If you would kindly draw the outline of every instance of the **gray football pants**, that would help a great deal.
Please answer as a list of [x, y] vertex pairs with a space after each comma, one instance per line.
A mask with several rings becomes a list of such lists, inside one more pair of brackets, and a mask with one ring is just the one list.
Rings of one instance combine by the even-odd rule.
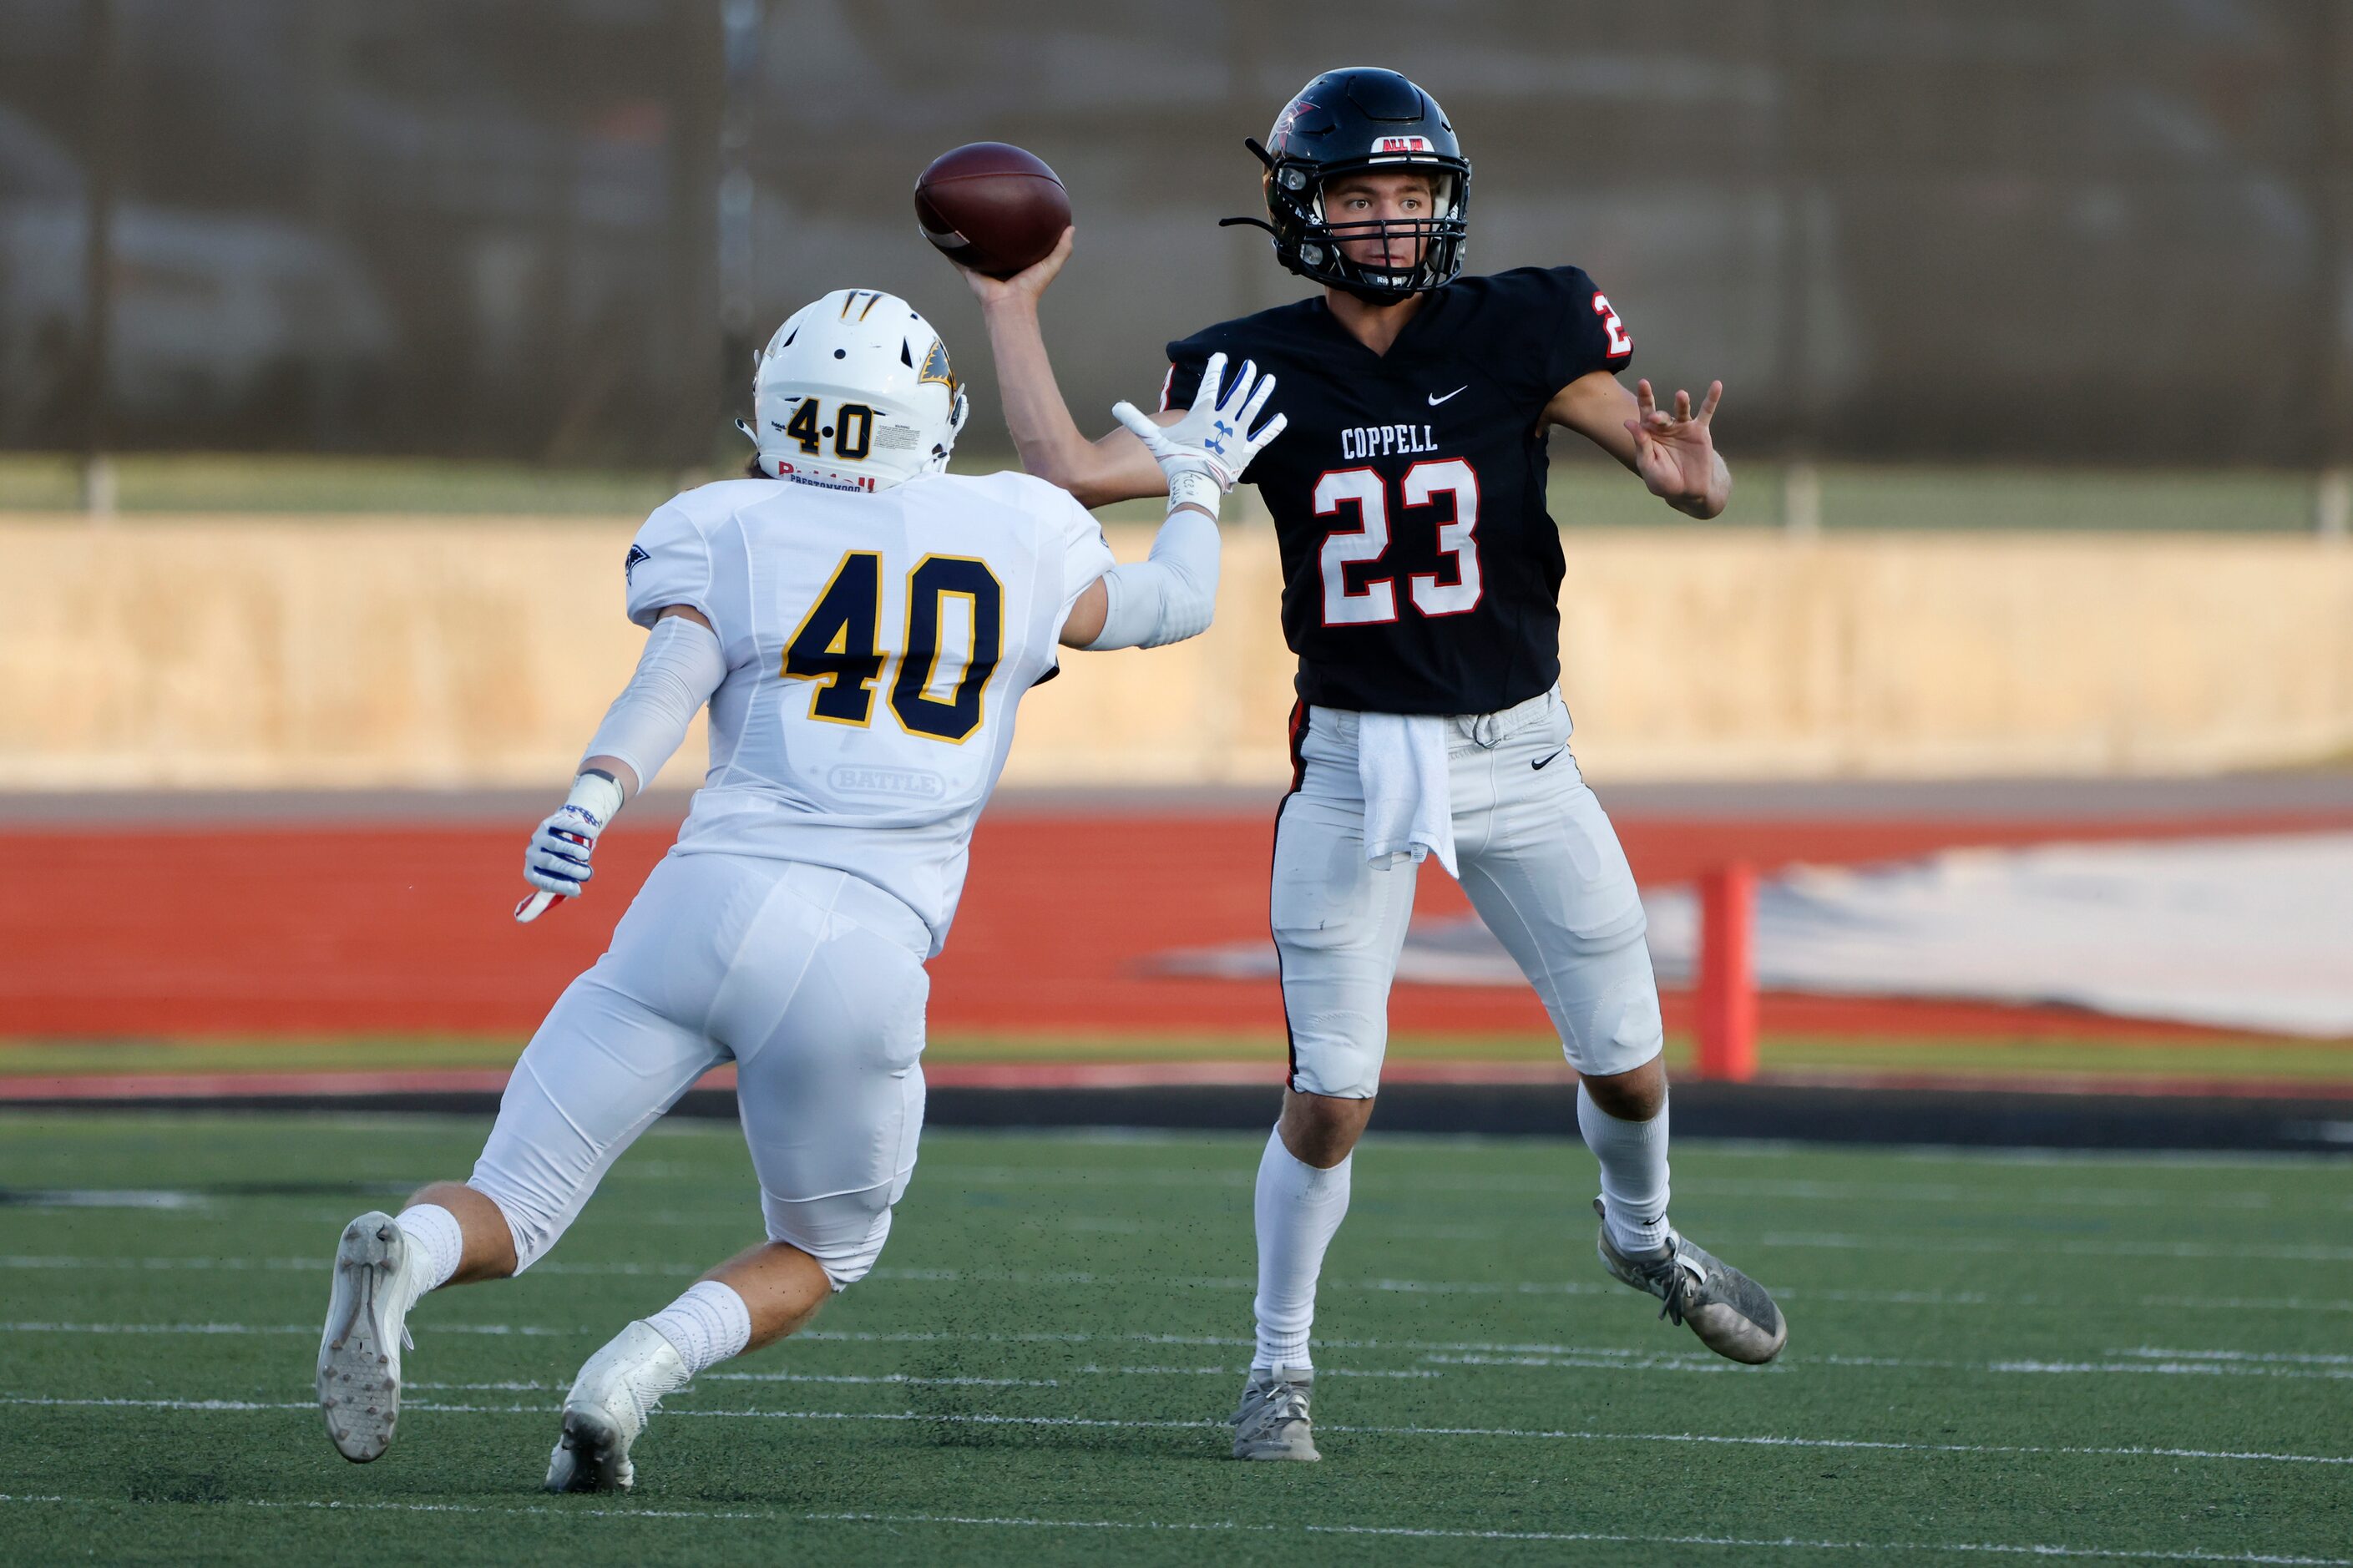
[[[1461, 883], [1482, 920], [1510, 952], [1542, 1000], [1574, 1068], [1588, 1076], [1610, 1076], [1642, 1065], [1661, 1053], [1663, 1036], [1641, 905], [1629, 865], [1608, 819], [1567, 749], [1572, 725], [1565, 703], [1555, 690], [1496, 713], [1449, 718], [1449, 773]], [[1365, 856], [1356, 712], [1308, 708], [1303, 732], [1293, 742], [1299, 781], [1278, 814], [1270, 909], [1291, 1040], [1291, 1087], [1300, 1091], [1356, 1100], [1376, 1096], [1388, 1036], [1388, 999], [1411, 913], [1418, 866], [1403, 856], [1375, 866]]]

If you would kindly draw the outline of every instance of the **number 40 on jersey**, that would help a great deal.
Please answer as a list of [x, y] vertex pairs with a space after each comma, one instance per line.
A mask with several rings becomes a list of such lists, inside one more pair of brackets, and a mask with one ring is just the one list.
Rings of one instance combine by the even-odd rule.
[[[811, 718], [860, 728], [871, 722], [875, 687], [895, 658], [897, 671], [889, 683], [888, 706], [901, 727], [911, 734], [959, 744], [981, 726], [986, 692], [1002, 654], [1002, 586], [984, 561], [971, 557], [927, 555], [908, 575], [907, 611], [900, 651], [895, 655], [881, 646], [882, 559], [879, 552], [847, 552], [786, 647], [782, 676], [812, 682]], [[947, 696], [934, 694], [951, 600], [964, 602], [968, 639], [961, 671]]]

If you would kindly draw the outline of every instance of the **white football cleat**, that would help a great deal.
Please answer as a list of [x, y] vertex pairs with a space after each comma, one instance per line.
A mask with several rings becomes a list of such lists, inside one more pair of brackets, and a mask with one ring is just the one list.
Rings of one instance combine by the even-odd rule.
[[399, 1409], [402, 1349], [409, 1342], [404, 1321], [417, 1294], [410, 1272], [413, 1250], [393, 1216], [379, 1211], [362, 1215], [347, 1226], [337, 1247], [331, 1300], [318, 1357], [315, 1385], [330, 1438], [346, 1459], [362, 1464], [380, 1458], [392, 1442]]
[[1312, 1370], [1281, 1368], [1250, 1370], [1239, 1408], [1228, 1421], [1236, 1427], [1232, 1454], [1237, 1459], [1315, 1462], [1321, 1459], [1314, 1442], [1310, 1406], [1314, 1374]]
[[670, 1341], [645, 1321], [636, 1321], [587, 1361], [565, 1401], [561, 1438], [553, 1452], [543, 1489], [552, 1492], [629, 1490], [635, 1476], [629, 1449], [661, 1399], [688, 1383], [691, 1374]]

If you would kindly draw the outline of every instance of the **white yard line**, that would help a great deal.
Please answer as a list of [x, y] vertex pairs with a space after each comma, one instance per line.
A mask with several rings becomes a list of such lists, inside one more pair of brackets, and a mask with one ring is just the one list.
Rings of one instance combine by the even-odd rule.
[[[2261, 1565], [2283, 1568], [2353, 1568], [2353, 1559], [2266, 1553], [2089, 1547], [2042, 1542], [1866, 1542], [1690, 1534], [1677, 1535], [1585, 1531], [1530, 1531], [1372, 1525], [1266, 1525], [1230, 1521], [1132, 1521], [871, 1512], [790, 1512], [780, 1510], [630, 1508], [538, 1504], [496, 1505], [280, 1500], [238, 1500], [216, 1503], [169, 1505], [332, 1512], [393, 1511], [501, 1516], [939, 1526], [973, 1529], [1280, 1534], [1334, 1534], [1377, 1538], [1709, 1547], [1755, 1550], [1840, 1551], [1881, 1554], [1901, 1552], [1959, 1552], [2063, 1558]], [[119, 1500], [0, 1494], [0, 1503], [111, 1509], [126, 1506]]]
[[[1790, 1356], [1765, 1368], [1741, 1366], [1701, 1352], [1535, 1342], [1459, 1342], [1371, 1338], [1323, 1340], [1323, 1349], [1417, 1352], [1425, 1367], [1413, 1369], [1320, 1368], [1324, 1376], [1409, 1379], [1443, 1375], [1428, 1368], [1450, 1365], [1777, 1375], [1804, 1366], [1922, 1369], [1987, 1374], [2154, 1374], [2265, 1377], [2292, 1380], [2353, 1381], [2353, 1355], [2140, 1347], [2104, 1351], [2099, 1361], [2007, 1358], [1987, 1362], [1832, 1354]], [[794, 1337], [802, 1342], [849, 1343], [1131, 1343], [1237, 1347], [1253, 1342], [1240, 1337], [1038, 1331], [1003, 1334], [911, 1331], [892, 1333], [810, 1330]], [[307, 1324], [124, 1323], [0, 1321], [0, 1332], [50, 1332], [113, 1335], [309, 1335], [319, 1331]], [[934, 1378], [901, 1373], [867, 1375], [741, 1372], [704, 1373], [708, 1380], [758, 1383], [925, 1384], [999, 1386], [1060, 1386], [1054, 1379], [994, 1378]], [[494, 1336], [574, 1337], [600, 1331], [527, 1325], [426, 1323], [425, 1331]], [[1085, 1374], [1239, 1373], [1240, 1368], [1180, 1368], [1087, 1365], [1073, 1372]], [[536, 1384], [483, 1383], [410, 1385], [455, 1389], [532, 1389]]]
[[[935, 1377], [904, 1373], [860, 1375], [789, 1373], [704, 1373], [698, 1374], [697, 1383], [714, 1382], [873, 1385], [1021, 1387], [1060, 1388], [1066, 1385], [1060, 1378]], [[1209, 1375], [1243, 1377], [1248, 1369], [1235, 1364], [1190, 1367], [1086, 1364], [1071, 1369], [1072, 1375]], [[569, 1388], [569, 1382], [501, 1381], [475, 1383], [410, 1382], [406, 1387], [414, 1391], [554, 1392]], [[1445, 1375], [1435, 1369], [1371, 1370], [1338, 1368], [1319, 1370], [1319, 1375], [1388, 1380], [1430, 1380]]]
[[704, 1373], [697, 1374], [700, 1381], [758, 1383], [923, 1386], [1039, 1387], [1051, 1388], [1064, 1386], [1060, 1379], [965, 1376], [933, 1376], [902, 1373], [881, 1374], [826, 1374], [778, 1372], [775, 1373]]
[[1765, 1368], [1744, 1367], [1707, 1354], [1677, 1352], [1646, 1352], [1605, 1350], [1491, 1353], [1430, 1353], [1420, 1359], [1440, 1366], [1504, 1366], [1520, 1368], [1784, 1375], [1798, 1367], [1864, 1368], [1936, 1370], [1974, 1374], [2109, 1374], [2232, 1376], [2310, 1381], [2353, 1381], [2353, 1368], [2249, 1364], [2258, 1358], [2238, 1359], [2241, 1352], [2187, 1352], [2171, 1359], [2144, 1358], [2133, 1352], [2107, 1352], [2111, 1359], [2063, 1361], [2019, 1358], [1983, 1362], [1834, 1354], [1788, 1356]]
[[2230, 1350], [2179, 1349], [2141, 1346], [2107, 1352], [2113, 1355], [2174, 1360], [2202, 1359], [2353, 1366], [2353, 1353], [2260, 1352]]
[[[715, 1382], [875, 1385], [1024, 1387], [1059, 1388], [1066, 1385], [1063, 1379], [964, 1376], [935, 1377], [904, 1373], [860, 1375], [795, 1373], [733, 1373], [706, 1372], [697, 1374], [697, 1383]], [[1192, 1366], [1141, 1365], [1106, 1365], [1089, 1363], [1069, 1369], [1072, 1376], [1208, 1376], [1245, 1377], [1249, 1368], [1239, 1364]], [[460, 1392], [555, 1392], [569, 1388], [569, 1382], [527, 1381], [410, 1382], [405, 1385], [410, 1391]], [[1434, 1368], [1391, 1370], [1326, 1368], [1318, 1370], [1318, 1376], [1400, 1381], [1434, 1380], [1446, 1375]]]
[[[108, 1323], [32, 1321], [0, 1321], [0, 1332], [51, 1332], [111, 1335], [319, 1335], [320, 1325], [216, 1322], [169, 1323]], [[494, 1336], [566, 1337], [600, 1331], [593, 1329], [560, 1329], [529, 1325], [434, 1323], [431, 1331]]]
[[[1558, 1442], [1642, 1443], [1972, 1455], [2051, 1455], [2186, 1459], [2353, 1467], [2353, 1456], [2172, 1447], [1952, 1444], [1798, 1436], [1622, 1432], [1569, 1429], [1330, 1424], [1321, 1429], [1331, 1433], [1396, 1436], [1478, 1437]], [[1130, 1430], [1225, 1430], [1228, 1424], [1219, 1420], [1134, 1419], [960, 1413], [680, 1409], [666, 1414], [685, 1418], [902, 1423], [963, 1426]], [[0, 1405], [47, 1407], [99, 1407], [197, 1411], [310, 1411], [315, 1403], [72, 1397], [0, 1394]], [[413, 1401], [407, 1410], [474, 1415], [555, 1415], [554, 1405], [478, 1405]]]
[[[2088, 1308], [2155, 1308], [2189, 1310], [2353, 1312], [2353, 1298], [2145, 1296], [2112, 1301], [2088, 1301], [2081, 1295], [2010, 1295], [1958, 1290], [1859, 1290], [1773, 1286], [1775, 1295], [1785, 1301], [1934, 1307], [2058, 1307], [2077, 1314]], [[873, 1269], [871, 1278], [913, 1283], [1001, 1283], [1032, 1285], [1162, 1285], [1189, 1289], [1255, 1290], [1255, 1280], [1243, 1277], [1139, 1276], [1077, 1271], [883, 1268]], [[54, 1255], [0, 1255], [0, 1269], [157, 1272], [325, 1271], [323, 1258], [126, 1258]], [[1598, 1281], [1481, 1281], [1373, 1279], [1323, 1280], [1322, 1289], [1412, 1294], [1617, 1296], [1623, 1288]], [[686, 1278], [704, 1271], [700, 1265], [550, 1261], [536, 1264], [532, 1272], [549, 1276]], [[1875, 1240], [1841, 1236], [1812, 1238], [1804, 1244], [1852, 1247], [1879, 1245]], [[1983, 1251], [1983, 1247], [1959, 1247], [1953, 1250]]]
[[1882, 1291], [1775, 1288], [1778, 1300], [1881, 1305], [2019, 1307], [2063, 1308], [2078, 1316], [2086, 1310], [2131, 1307], [2191, 1310], [2353, 1312], [2353, 1299], [2208, 1297], [2151, 1294], [2116, 1301], [2086, 1300], [2082, 1295], [2010, 1295], [1962, 1291]]
[[[1746, 1368], [1713, 1356], [1698, 1357], [1672, 1352], [1648, 1355], [1604, 1351], [1589, 1354], [1571, 1351], [1561, 1353], [1530, 1352], [1487, 1353], [1483, 1352], [1446, 1353], [1435, 1352], [1424, 1355], [1421, 1360], [1440, 1366], [1586, 1370], [1622, 1372], [1668, 1372], [1698, 1373], [1757, 1373], [1760, 1369]], [[1325, 1369], [1317, 1368], [1318, 1376], [1325, 1375]]]
[[2353, 1355], [2326, 1353], [2265, 1352], [2232, 1350], [2135, 1347], [2104, 1352], [2099, 1361], [2053, 1361], [2007, 1359], [1985, 1363], [1983, 1370], [1997, 1373], [2106, 1373], [2263, 1377], [2299, 1380], [2353, 1381]]
[[20, 1188], [11, 1190], [9, 1207], [35, 1210], [96, 1209], [181, 1210], [206, 1205], [212, 1200], [201, 1193], [172, 1189]]
[[2306, 1245], [2245, 1246], [2192, 1242], [2143, 1242], [2064, 1237], [2036, 1243], [2022, 1243], [2000, 1237], [1888, 1234], [1767, 1232], [1754, 1238], [1757, 1246], [1774, 1247], [1852, 1249], [1879, 1251], [2269, 1260], [2304, 1262], [2353, 1262], [2353, 1247]]

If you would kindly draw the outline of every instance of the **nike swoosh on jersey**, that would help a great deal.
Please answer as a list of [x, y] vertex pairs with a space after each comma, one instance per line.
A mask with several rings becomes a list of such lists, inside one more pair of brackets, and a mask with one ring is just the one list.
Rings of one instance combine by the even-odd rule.
[[1531, 763], [1533, 770], [1541, 771], [1552, 761], [1563, 754], [1566, 749], [1565, 748]]
[[1429, 405], [1437, 406], [1457, 395], [1462, 391], [1467, 389], [1467, 384], [1443, 395], [1427, 395]]

